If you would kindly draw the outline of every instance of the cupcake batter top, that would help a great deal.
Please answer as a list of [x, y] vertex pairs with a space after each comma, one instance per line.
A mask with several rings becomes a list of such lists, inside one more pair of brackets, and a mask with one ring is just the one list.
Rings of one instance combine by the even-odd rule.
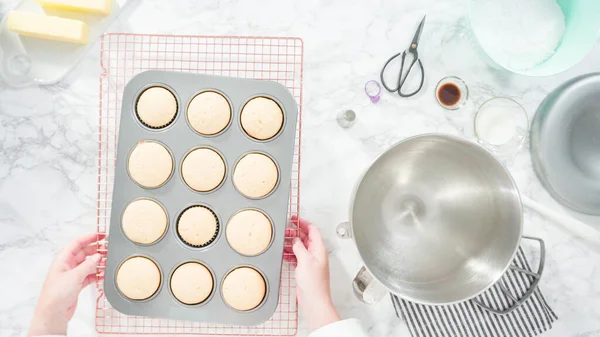
[[174, 95], [167, 89], [162, 87], [156, 86], [145, 90], [140, 96], [136, 105], [136, 113], [141, 122], [153, 128], [160, 128], [169, 125], [174, 119], [177, 113], [177, 102]]
[[196, 191], [205, 192], [211, 191], [219, 186], [225, 177], [225, 164], [221, 156], [213, 150], [206, 148], [200, 148], [192, 151], [187, 155], [183, 161], [181, 170], [183, 179], [187, 185]]
[[163, 207], [155, 201], [148, 199], [139, 199], [130, 203], [124, 210], [122, 218], [122, 226], [124, 233], [128, 239], [136, 243], [143, 244], [150, 244], [155, 242], [162, 237], [167, 227], [167, 216]]
[[274, 137], [281, 129], [283, 125], [283, 112], [280, 106], [274, 101], [265, 97], [256, 97], [246, 103], [241, 112], [241, 124], [244, 131], [251, 137], [260, 140], [266, 140]]
[[128, 298], [134, 300], [143, 300], [151, 297], [159, 289], [161, 278], [159, 269], [153, 261], [147, 258], [138, 256], [127, 259], [119, 268], [116, 274], [116, 284], [121, 293]]
[[249, 198], [260, 198], [269, 194], [276, 186], [278, 179], [278, 170], [276, 165], [271, 158], [263, 154], [257, 153], [250, 153], [240, 159], [235, 168], [233, 176], [233, 183], [240, 193]]
[[237, 213], [230, 219], [226, 229], [226, 233], [227, 241], [234, 250], [243, 255], [250, 256], [254, 256], [259, 254], [266, 250], [271, 241], [272, 235], [272, 224], [266, 215], [261, 212], [256, 210], [249, 209], [243, 210]]
[[244, 311], [251, 310], [260, 305], [264, 298], [266, 293], [266, 284], [261, 274], [253, 268], [247, 267], [239, 267], [230, 272], [224, 279], [222, 292], [224, 300], [228, 305], [237, 310]]
[[171, 278], [170, 285], [173, 295], [182, 303], [191, 305], [201, 303], [209, 297], [213, 290], [213, 279], [209, 270], [202, 264], [195, 262], [188, 262], [179, 266], [173, 273]]
[[212, 211], [203, 206], [194, 206], [185, 210], [180, 217], [177, 224], [177, 231], [182, 240], [189, 245], [199, 247], [210, 243], [215, 237], [217, 233], [218, 227], [217, 219]]
[[218, 133], [225, 129], [229, 123], [231, 118], [231, 108], [228, 101], [219, 93], [212, 91], [206, 91], [195, 96], [190, 103], [187, 110], [187, 117], [191, 127], [200, 134], [207, 135], [213, 135]]
[[143, 187], [150, 188], [155, 188], [163, 184], [169, 179], [173, 169], [173, 161], [170, 153], [162, 144], [152, 141], [141, 141], [136, 146], [130, 155], [128, 163], [128, 170], [131, 178]]

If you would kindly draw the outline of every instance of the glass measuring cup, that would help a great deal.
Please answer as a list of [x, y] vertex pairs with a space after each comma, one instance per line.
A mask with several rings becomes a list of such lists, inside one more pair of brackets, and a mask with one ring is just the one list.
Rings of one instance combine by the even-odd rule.
[[503, 159], [507, 159], [515, 155], [522, 147], [526, 138], [529, 128], [529, 120], [525, 110], [520, 104], [511, 98], [501, 97], [497, 97], [488, 100], [480, 106], [474, 117], [474, 134], [477, 141], [497, 156]]

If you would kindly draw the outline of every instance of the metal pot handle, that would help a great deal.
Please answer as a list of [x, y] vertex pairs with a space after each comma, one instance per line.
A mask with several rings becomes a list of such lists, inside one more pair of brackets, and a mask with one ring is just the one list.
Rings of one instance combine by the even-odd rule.
[[[361, 301], [367, 304], [373, 304], [379, 301], [390, 292], [363, 266], [359, 271], [353, 280], [352, 285], [353, 291], [356, 297]], [[353, 237], [349, 222], [342, 222], [336, 228], [336, 233], [339, 238], [346, 239], [350, 239]]]
[[345, 239], [349, 239], [353, 237], [349, 222], [344, 222], [339, 224], [336, 228], [336, 233], [339, 238]]
[[524, 236], [521, 238], [532, 240], [538, 242], [540, 249], [540, 258], [539, 265], [536, 272], [531, 271], [517, 267], [511, 264], [510, 269], [533, 277], [533, 280], [529, 287], [520, 299], [515, 298], [505, 286], [503, 278], [498, 282], [501, 292], [505, 294], [509, 302], [512, 303], [509, 307], [503, 310], [495, 309], [486, 305], [477, 299], [473, 299], [474, 303], [483, 309], [496, 314], [503, 315], [511, 312], [520, 306], [529, 299], [535, 290], [536, 290], [541, 278], [544, 269], [545, 259], [545, 245], [543, 239], [528, 236]]
[[383, 299], [389, 292], [385, 286], [375, 279], [375, 277], [363, 266], [359, 271], [354, 279], [352, 283], [352, 287], [355, 295], [359, 300], [367, 304], [373, 304]]

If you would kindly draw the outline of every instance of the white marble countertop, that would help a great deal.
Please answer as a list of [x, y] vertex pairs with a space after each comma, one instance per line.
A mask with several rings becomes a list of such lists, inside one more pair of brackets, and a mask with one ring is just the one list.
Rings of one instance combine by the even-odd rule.
[[[466, 0], [324, 1], [233, 0], [229, 1], [168, 1], [148, 0], [141, 3], [129, 17], [123, 18], [110, 30], [139, 33], [297, 36], [303, 38], [305, 46], [303, 143], [301, 182], [301, 215], [321, 227], [330, 251], [334, 302], [344, 317], [360, 317], [372, 336], [409, 336], [404, 323], [397, 319], [388, 300], [373, 306], [362, 305], [353, 297], [350, 281], [361, 265], [356, 249], [350, 242], [337, 240], [334, 229], [338, 223], [346, 220], [350, 193], [358, 176], [376, 156], [392, 144], [408, 136], [429, 132], [462, 133], [480, 102], [497, 95], [512, 97], [525, 107], [530, 117], [548, 92], [564, 81], [577, 75], [600, 70], [600, 44], [578, 65], [564, 74], [547, 78], [528, 78], [494, 70], [486, 65], [469, 38]], [[45, 273], [53, 256], [64, 244], [77, 235], [95, 230], [99, 54], [99, 46], [95, 47], [65, 80], [56, 85], [15, 90], [0, 84], [0, 336], [25, 335]], [[554, 329], [543, 336], [600, 336], [600, 248], [585, 245], [567, 230], [526, 210], [525, 233], [543, 238], [547, 245], [547, 262], [540, 288], [559, 317]], [[425, 13], [427, 20], [419, 49], [427, 71], [425, 87], [417, 97], [405, 99], [386, 93], [376, 106], [363, 94], [363, 85], [368, 80], [377, 78], [383, 62], [392, 54], [406, 48], [417, 24]], [[470, 89], [469, 105], [451, 113], [441, 109], [434, 100], [433, 91], [436, 82], [447, 74], [464, 78]], [[533, 174], [527, 150], [523, 150], [508, 166], [523, 193], [565, 213], [549, 196]], [[83, 296], [70, 330], [80, 336], [94, 336], [92, 293]], [[336, 113], [350, 108], [358, 113], [358, 123], [346, 131], [335, 123]], [[3, 0], [0, 4], [0, 14], [5, 14], [15, 1]], [[599, 225], [598, 219], [579, 217], [588, 223]], [[299, 336], [306, 336], [306, 331], [301, 321]]]

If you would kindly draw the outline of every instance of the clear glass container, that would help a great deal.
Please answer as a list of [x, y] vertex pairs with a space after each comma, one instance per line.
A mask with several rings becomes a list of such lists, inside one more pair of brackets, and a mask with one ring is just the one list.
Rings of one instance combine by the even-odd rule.
[[529, 120], [525, 110], [522, 106], [513, 99], [502, 97], [498, 97], [490, 99], [482, 104], [479, 108], [474, 117], [474, 132], [476, 140], [501, 159], [506, 159], [515, 155], [522, 147], [527, 136], [529, 128]]
[[436, 100], [441, 107], [450, 110], [456, 110], [462, 108], [467, 102], [469, 94], [467, 85], [463, 80], [455, 76], [449, 76], [441, 79], [436, 86], [435, 93]]
[[341, 111], [337, 116], [337, 121], [339, 125], [343, 128], [349, 128], [353, 126], [355, 124], [356, 120], [356, 113], [352, 110]]
[[18, 35], [8, 29], [6, 16], [0, 24], [0, 77], [9, 85], [15, 87], [23, 87], [33, 85], [45, 85], [59, 82], [73, 68], [95, 41], [119, 15], [127, 4], [136, 2], [136, 0], [113, 0], [110, 15], [103, 15], [77, 12], [48, 8], [43, 8], [33, 0], [24, 0], [11, 10], [34, 13], [43, 14], [84, 21], [89, 27], [88, 44], [82, 45], [23, 36]]

